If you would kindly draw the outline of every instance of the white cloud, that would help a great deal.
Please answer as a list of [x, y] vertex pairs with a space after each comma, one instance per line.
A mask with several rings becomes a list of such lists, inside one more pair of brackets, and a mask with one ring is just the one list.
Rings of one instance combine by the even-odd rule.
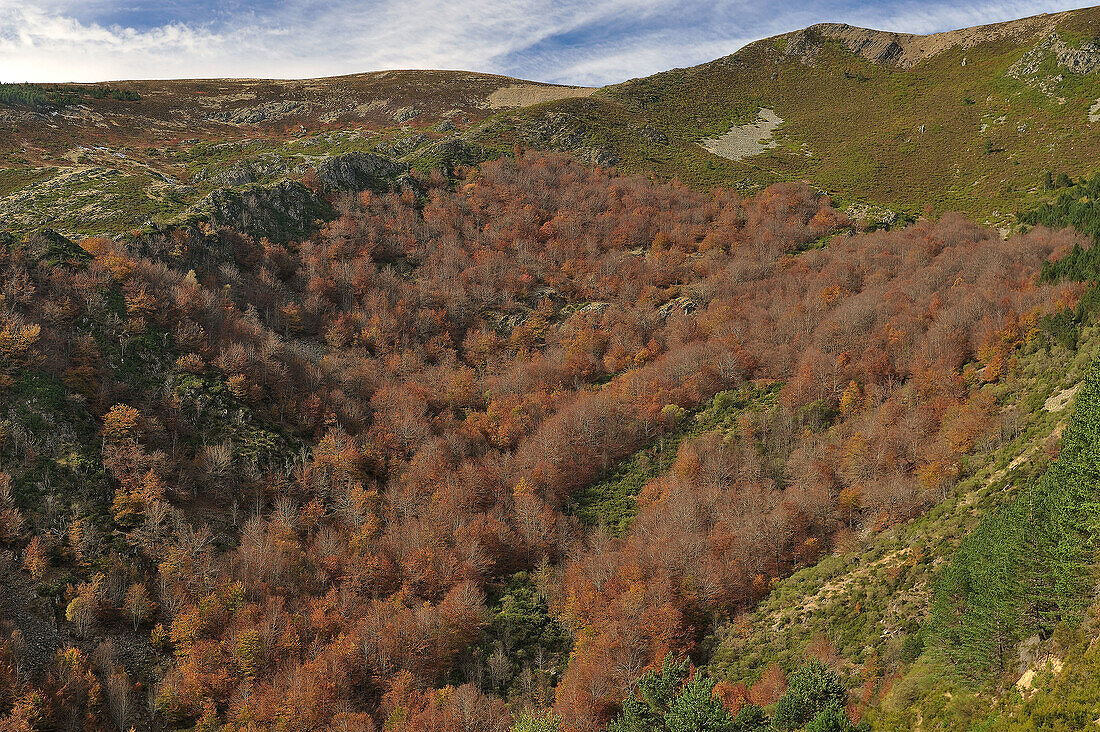
[[953, 3], [945, 0], [881, 2], [842, 0], [790, 3], [779, 11], [770, 3], [741, 0], [719, 3], [697, 0], [507, 0], [336, 0], [287, 3], [260, 14], [253, 11], [223, 17], [234, 4], [223, 4], [223, 13], [196, 13], [200, 18], [141, 30], [86, 20], [119, 10], [119, 0], [0, 0], [0, 81], [84, 81], [108, 79], [247, 76], [307, 77], [396, 68], [463, 68], [562, 82], [602, 84], [700, 62], [729, 53], [750, 40], [828, 19], [918, 33], [1071, 8], [1081, 3], [1030, 0]]
[[0, 0], [0, 80], [80, 80], [222, 76], [300, 77], [397, 68], [462, 68], [490, 71], [504, 68], [504, 57], [557, 35], [623, 14], [644, 18], [654, 5], [644, 0], [614, 0], [597, 5], [581, 1], [548, 3], [543, 0], [465, 0], [461, 2], [414, 0], [398, 3], [336, 1], [312, 7], [279, 10], [263, 18], [247, 16], [216, 28], [192, 23], [176, 23], [144, 31], [77, 21], [61, 2], [31, 7], [26, 3]]

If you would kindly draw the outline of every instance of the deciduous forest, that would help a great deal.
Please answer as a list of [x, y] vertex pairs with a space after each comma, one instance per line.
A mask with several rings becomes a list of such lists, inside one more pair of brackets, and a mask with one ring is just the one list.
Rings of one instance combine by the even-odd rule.
[[[649, 730], [848, 729], [862, 714], [840, 679], [820, 660], [742, 683], [705, 674], [713, 633], [747, 615], [784, 577], [881, 530], [915, 519], [950, 494], [974, 455], [1012, 438], [1004, 406], [988, 389], [1012, 373], [1020, 351], [1077, 311], [1087, 287], [1049, 265], [1091, 258], [1091, 241], [1055, 211], [1008, 238], [951, 213], [887, 231], [857, 226], [808, 183], [780, 183], [746, 197], [724, 188], [709, 193], [585, 166], [564, 155], [517, 151], [517, 155], [458, 170], [456, 180], [424, 173], [397, 190], [331, 197], [337, 215], [302, 240], [276, 241], [206, 224], [74, 242], [45, 232], [5, 239], [0, 250], [0, 356], [4, 471], [0, 488], [0, 573], [8, 591], [0, 603], [0, 709], [6, 729], [391, 730]], [[978, 663], [1024, 633], [1052, 595], [1031, 584], [1000, 636], [958, 649], [960, 663]], [[963, 551], [948, 577], [961, 586], [990, 567], [968, 565]], [[1053, 564], [1066, 566], [1054, 534], [1039, 541]], [[1055, 472], [1036, 492], [1069, 491]], [[993, 526], [997, 543], [1031, 540]], [[943, 590], [935, 612], [949, 614], [953, 593]]]

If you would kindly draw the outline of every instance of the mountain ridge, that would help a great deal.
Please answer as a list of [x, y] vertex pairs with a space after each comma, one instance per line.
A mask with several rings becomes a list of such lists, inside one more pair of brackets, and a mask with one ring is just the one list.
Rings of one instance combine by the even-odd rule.
[[[0, 213], [24, 232], [87, 205], [89, 190], [117, 200], [114, 214], [90, 209], [82, 227], [57, 226], [66, 233], [120, 233], [153, 221], [167, 221], [213, 190], [210, 181], [271, 181], [280, 174], [298, 176], [325, 156], [353, 151], [382, 154], [426, 170], [511, 154], [515, 145], [566, 152], [594, 164], [664, 178], [677, 178], [699, 189], [720, 183], [749, 191], [779, 180], [809, 180], [857, 211], [868, 210], [884, 220], [956, 209], [1003, 228], [1015, 225], [1014, 210], [1036, 204], [1045, 194], [1038, 186], [1047, 172], [1083, 175], [1100, 151], [1091, 128], [1100, 92], [1093, 73], [1100, 67], [1100, 8], [1093, 7], [923, 35], [821, 23], [754, 42], [728, 55], [693, 67], [672, 70], [595, 89], [522, 80], [470, 71], [387, 70], [313, 79], [136, 80], [87, 85], [42, 85], [43, 106], [0, 103]], [[756, 121], [761, 109], [774, 110], [780, 120], [765, 147], [747, 146], [752, 153], [728, 160], [699, 144]], [[126, 205], [136, 213], [128, 218], [116, 212]]]

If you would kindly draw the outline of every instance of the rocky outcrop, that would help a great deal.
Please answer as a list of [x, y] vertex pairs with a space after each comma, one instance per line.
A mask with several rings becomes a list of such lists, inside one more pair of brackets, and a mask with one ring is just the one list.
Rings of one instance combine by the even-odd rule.
[[422, 133], [416, 133], [399, 139], [390, 144], [378, 148], [386, 154], [392, 157], [402, 157], [412, 152], [429, 140], [428, 136]]
[[1052, 55], [1058, 66], [1072, 73], [1082, 75], [1093, 73], [1100, 69], [1100, 43], [1094, 40], [1075, 47], [1068, 44], [1054, 32], [1037, 44], [1008, 69], [1009, 77], [1023, 80], [1033, 77], [1040, 72], [1043, 61]]
[[266, 155], [256, 159], [238, 161], [225, 170], [218, 171], [206, 169], [198, 172], [192, 178], [192, 183], [211, 185], [217, 187], [228, 187], [241, 186], [282, 177], [290, 176], [304, 172], [304, 167], [277, 155]]
[[886, 207], [868, 203], [857, 203], [848, 207], [845, 211], [845, 215], [851, 220], [873, 228], [889, 228], [898, 222], [900, 217], [898, 213]]
[[236, 125], [253, 125], [281, 120], [292, 116], [309, 114], [312, 109], [312, 105], [304, 101], [288, 100], [284, 101], [274, 101], [259, 105], [232, 109], [225, 109], [210, 113], [206, 118], [212, 121]]
[[226, 226], [246, 232], [257, 238], [266, 237], [276, 242], [304, 237], [313, 227], [315, 220], [330, 215], [329, 207], [311, 191], [300, 183], [288, 179], [270, 186], [253, 185], [242, 188], [220, 188], [213, 191], [191, 208], [184, 219], [188, 222], [205, 219], [215, 226]]
[[369, 189], [378, 192], [383, 192], [396, 185], [409, 173], [409, 166], [379, 155], [361, 152], [354, 152], [339, 155], [328, 158], [317, 166], [316, 171], [318, 180], [326, 191], [335, 192], [356, 192]]
[[689, 314], [695, 311], [697, 307], [696, 303], [691, 299], [685, 296], [681, 296], [667, 302], [658, 309], [659, 315], [664, 318], [668, 318], [675, 313]]
[[609, 308], [610, 304], [606, 302], [588, 302], [573, 309], [571, 315], [601, 315]]
[[812, 64], [828, 39], [838, 41], [852, 53], [876, 64], [911, 68], [923, 60], [953, 48], [967, 49], [982, 43], [1006, 39], [1023, 40], [1040, 37], [1050, 32], [1065, 14], [1037, 16], [1004, 23], [974, 27], [927, 35], [918, 35], [875, 30], [836, 23], [823, 23], [789, 34], [783, 50], [787, 55], [797, 57], [804, 63]]
[[613, 167], [619, 164], [621, 158], [609, 147], [588, 144], [589, 128], [583, 120], [572, 114], [561, 112], [553, 112], [533, 120], [524, 127], [524, 138], [531, 147], [556, 150], [570, 153], [580, 160], [604, 167]]
[[[325, 200], [299, 182], [287, 179], [268, 185], [255, 182], [262, 176], [280, 172], [297, 172], [301, 166], [291, 168], [290, 163], [271, 160], [269, 166], [260, 160], [243, 162], [205, 181], [225, 183], [214, 190], [189, 209], [178, 222], [185, 225], [206, 221], [217, 227], [226, 226], [245, 232], [257, 238], [266, 237], [275, 242], [305, 237], [313, 228], [316, 221], [332, 216], [331, 208]], [[354, 152], [328, 157], [316, 166], [317, 179], [324, 193], [358, 192], [365, 190], [384, 192], [403, 183], [409, 175], [408, 166], [382, 156], [361, 152]]]
[[650, 125], [642, 125], [638, 130], [638, 136], [652, 143], [665, 145], [669, 143], [669, 138], [664, 132]]

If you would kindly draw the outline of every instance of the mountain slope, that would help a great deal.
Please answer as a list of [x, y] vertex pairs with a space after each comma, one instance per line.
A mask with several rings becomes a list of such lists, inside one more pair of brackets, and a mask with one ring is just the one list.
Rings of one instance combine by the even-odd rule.
[[167, 222], [214, 189], [298, 177], [328, 156], [354, 151], [378, 151], [397, 159], [410, 151], [454, 136], [500, 110], [522, 104], [591, 93], [592, 89], [542, 84], [493, 75], [453, 71], [387, 71], [348, 76], [296, 81], [250, 79], [159, 81], [127, 81], [93, 85], [0, 85], [0, 227], [24, 231], [46, 226], [71, 234], [116, 234], [144, 226], [148, 221]]
[[[1011, 223], [1015, 211], [1041, 196], [1045, 170], [1077, 175], [1089, 172], [1100, 150], [1100, 121], [1090, 121], [1090, 111], [1100, 97], [1100, 47], [1092, 39], [1100, 34], [1100, 9], [1095, 8], [928, 36], [911, 36], [826, 24], [756, 42], [730, 56], [692, 68], [678, 69], [604, 88], [586, 100], [567, 100], [509, 114], [477, 138], [490, 145], [494, 136], [513, 134], [534, 145], [544, 144], [546, 120], [577, 130], [589, 144], [603, 145], [624, 171], [676, 176], [694, 185], [729, 184], [744, 188], [779, 180], [806, 178], [847, 202], [867, 201], [919, 216], [927, 205], [935, 211], [960, 210], [994, 223]], [[782, 121], [775, 135], [776, 147], [742, 161], [726, 160], [699, 150], [696, 144], [757, 120], [761, 109], [773, 110]]]
[[[0, 728], [561, 731], [852, 728], [855, 720], [886, 729], [1009, 728], [1051, 720], [1076, 729], [1100, 715], [1090, 634], [1100, 507], [1093, 499], [1098, 449], [1100, 253], [1100, 179], [1069, 181], [1093, 165], [1090, 121], [1068, 114], [1097, 93], [1092, 10], [922, 38], [827, 24], [760, 42], [722, 60], [596, 91], [451, 72], [403, 72], [301, 82], [239, 80], [0, 88], [3, 109], [25, 149], [8, 149], [0, 218], [18, 231], [0, 235], [0, 441]], [[959, 215], [928, 216], [890, 231], [866, 231], [856, 219], [914, 215], [951, 206], [1026, 229], [1006, 238]], [[608, 165], [692, 184], [616, 175]]]
[[[469, 72], [393, 71], [304, 81], [222, 80], [117, 82], [112, 87], [63, 85], [36, 90], [38, 105], [17, 102], [25, 89], [0, 87], [0, 216], [19, 231], [48, 225], [68, 233], [118, 233], [155, 221], [168, 221], [216, 187], [299, 176], [327, 155], [354, 150], [379, 152], [426, 169], [511, 154], [515, 145], [569, 152], [589, 163], [681, 180], [693, 186], [731, 185], [747, 191], [776, 181], [808, 179], [864, 218], [884, 220], [956, 209], [996, 225], [1011, 226], [1015, 212], [1047, 197], [1046, 174], [1086, 175], [1100, 152], [1100, 7], [918, 37], [827, 23], [760, 41], [719, 60], [602, 88], [562, 87]], [[724, 137], [737, 160], [711, 153], [703, 143]], [[774, 125], [774, 136], [766, 147], [756, 144]], [[753, 126], [767, 116], [778, 123]]]

